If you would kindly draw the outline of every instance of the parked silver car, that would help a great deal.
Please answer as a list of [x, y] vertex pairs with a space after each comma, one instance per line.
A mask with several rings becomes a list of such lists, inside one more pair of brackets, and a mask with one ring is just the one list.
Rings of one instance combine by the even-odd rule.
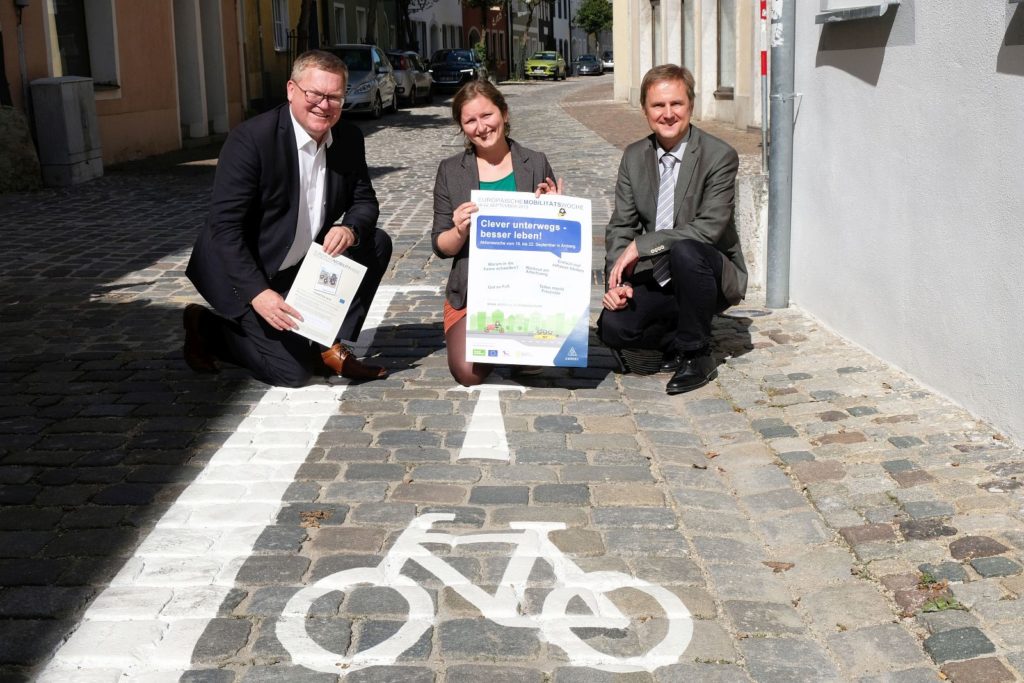
[[398, 110], [398, 97], [396, 84], [391, 64], [381, 49], [375, 46], [358, 44], [331, 46], [326, 49], [341, 58], [349, 69], [348, 80], [343, 112], [366, 113], [375, 118], [379, 118], [385, 109], [392, 112]]
[[610, 50], [606, 50], [601, 53], [601, 60], [604, 71], [614, 71], [614, 65], [613, 52]]
[[408, 101], [412, 107], [421, 102], [430, 102], [432, 97], [433, 79], [417, 53], [410, 51], [388, 51], [387, 56], [392, 66], [397, 87], [397, 92], [400, 99]]

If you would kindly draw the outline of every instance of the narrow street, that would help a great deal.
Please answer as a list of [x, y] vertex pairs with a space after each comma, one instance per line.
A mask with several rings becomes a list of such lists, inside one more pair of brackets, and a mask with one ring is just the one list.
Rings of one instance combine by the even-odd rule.
[[[663, 376], [617, 375], [613, 357], [590, 335], [590, 367], [515, 378], [505, 368], [484, 388], [458, 388], [447, 371], [441, 326], [444, 282], [451, 265], [431, 253], [432, 189], [438, 162], [463, 148], [444, 99], [376, 121], [361, 120], [384, 228], [395, 240], [395, 255], [359, 344], [392, 374], [385, 381], [272, 390], [231, 368], [214, 377], [191, 374], [181, 359], [181, 310], [199, 297], [183, 274], [190, 247], [205, 215], [215, 162], [196, 151], [108, 170], [104, 178], [70, 189], [1, 197], [0, 320], [5, 333], [0, 366], [0, 683], [102, 681], [492, 683], [830, 681], [933, 683], [941, 672], [957, 681], [1013, 681], [1024, 676], [1024, 459], [1019, 448], [959, 408], [795, 309], [767, 310], [756, 295], [714, 322], [720, 378], [696, 392], [669, 398]], [[594, 236], [593, 320], [602, 294], [603, 229], [611, 213], [620, 145], [645, 134], [642, 115], [610, 100], [610, 77], [504, 86], [516, 140], [546, 153], [569, 193], [592, 200]], [[462, 456], [475, 417], [507, 444], [505, 459]], [[742, 149], [742, 168], [760, 168], [756, 144]]]

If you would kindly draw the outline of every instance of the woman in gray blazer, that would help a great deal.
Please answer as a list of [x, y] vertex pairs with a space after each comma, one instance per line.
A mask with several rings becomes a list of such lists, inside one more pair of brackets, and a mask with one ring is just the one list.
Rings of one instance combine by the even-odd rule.
[[473, 363], [465, 361], [466, 335], [466, 300], [468, 275], [469, 237], [472, 215], [478, 209], [469, 196], [473, 189], [560, 194], [563, 188], [561, 179], [554, 181], [554, 174], [544, 154], [525, 148], [509, 138], [509, 111], [505, 99], [497, 87], [484, 79], [468, 82], [457, 92], [452, 103], [452, 117], [466, 138], [466, 151], [443, 160], [439, 165], [434, 188], [433, 251], [439, 258], [453, 258], [453, 265], [447, 282], [444, 312], [444, 327], [449, 369], [456, 380], [465, 387], [484, 383], [493, 368], [491, 364]]

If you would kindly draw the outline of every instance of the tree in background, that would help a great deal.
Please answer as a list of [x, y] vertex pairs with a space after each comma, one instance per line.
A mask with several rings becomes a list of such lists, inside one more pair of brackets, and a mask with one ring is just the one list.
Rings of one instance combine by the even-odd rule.
[[535, 9], [542, 3], [546, 3], [553, 11], [556, 0], [520, 0], [527, 6], [526, 20], [520, 40], [519, 59], [517, 66], [516, 64], [518, 78], [523, 79], [525, 76], [525, 63], [528, 57], [525, 52], [530, 30], [533, 21]]
[[311, 47], [309, 36], [309, 27], [313, 13], [312, 0], [302, 0], [298, 19], [296, 25], [296, 55], [303, 53]]
[[601, 50], [598, 35], [603, 31], [611, 29], [612, 25], [613, 11], [611, 3], [607, 0], [583, 0], [574, 19], [574, 24], [585, 31], [588, 36], [588, 49], [589, 47], [589, 36], [593, 36], [597, 51]]

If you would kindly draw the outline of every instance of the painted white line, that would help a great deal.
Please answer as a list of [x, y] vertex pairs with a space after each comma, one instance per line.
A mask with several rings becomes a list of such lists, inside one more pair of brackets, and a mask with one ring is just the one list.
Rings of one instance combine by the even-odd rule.
[[[209, 621], [214, 618], [234, 583], [239, 568], [251, 554], [256, 541], [268, 524], [273, 524], [281, 508], [284, 495], [329, 418], [336, 413], [346, 385], [317, 385], [296, 389], [270, 388], [194, 481], [163, 516], [132, 557], [87, 610], [80, 623], [37, 679], [45, 683], [78, 683], [131, 681], [175, 681], [191, 667], [192, 654]], [[356, 351], [365, 354], [395, 295], [418, 291], [437, 292], [437, 288], [381, 286], [370, 309]]]
[[483, 459], [509, 461], [509, 451], [505, 426], [501, 410], [499, 395], [500, 391], [515, 391], [524, 392], [528, 389], [520, 385], [495, 383], [478, 385], [471, 387], [457, 387], [452, 391], [479, 391], [479, 396], [466, 431], [462, 447], [456, 459]]

